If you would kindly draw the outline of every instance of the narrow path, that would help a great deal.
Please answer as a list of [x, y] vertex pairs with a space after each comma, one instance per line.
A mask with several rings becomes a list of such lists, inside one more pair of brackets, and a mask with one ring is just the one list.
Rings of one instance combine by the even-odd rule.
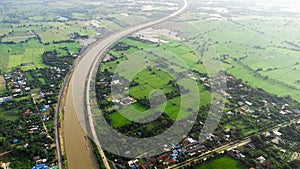
[[36, 101], [32, 93], [31, 96], [31, 97], [34, 103], [36, 111], [38, 112], [40, 119], [41, 122], [45, 131], [47, 134], [47, 138], [51, 139], [53, 142], [54, 140], [51, 136], [48, 131], [48, 129], [45, 124], [45, 123], [42, 118], [42, 115], [39, 109], [38, 108]]
[[0, 158], [1, 157], [14, 151], [12, 150], [10, 151], [8, 151], [0, 154]]

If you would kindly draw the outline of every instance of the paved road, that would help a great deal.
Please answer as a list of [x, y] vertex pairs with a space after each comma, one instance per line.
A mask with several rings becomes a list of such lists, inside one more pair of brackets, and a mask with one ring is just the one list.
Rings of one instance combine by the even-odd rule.
[[[75, 66], [72, 76], [69, 83], [69, 90], [67, 91], [65, 105], [64, 113], [65, 118], [64, 123], [64, 134], [68, 168], [77, 169], [82, 168], [96, 168], [95, 160], [91, 156], [92, 152], [90, 151], [88, 152], [84, 149], [89, 150], [89, 145], [84, 141], [87, 136], [92, 136], [93, 140], [99, 145], [100, 145], [99, 141], [96, 136], [95, 128], [94, 128], [89, 103], [89, 93], [89, 85], [91, 81], [93, 74], [89, 71], [94, 69], [96, 65], [97, 61], [101, 60], [101, 57], [104, 52], [108, 50], [111, 45], [130, 34], [139, 30], [149, 27], [167, 20], [179, 14], [185, 10], [188, 5], [187, 0], [184, 0], [184, 6], [180, 9], [174, 13], [168, 16], [158, 20], [130, 28], [116, 33], [100, 41], [92, 47], [83, 55], [81, 57], [79, 61]], [[106, 168], [109, 169], [110, 167], [102, 149], [99, 147], [99, 151], [104, 163]], [[78, 126], [80, 122], [82, 129]], [[77, 115], [77, 120], [73, 117]]]

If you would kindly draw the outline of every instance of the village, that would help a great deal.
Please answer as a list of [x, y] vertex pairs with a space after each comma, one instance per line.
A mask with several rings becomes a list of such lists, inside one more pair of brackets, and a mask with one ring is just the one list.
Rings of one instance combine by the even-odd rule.
[[[9, 158], [20, 158], [25, 155], [30, 157], [35, 163], [29, 168], [38, 169], [43, 168], [54, 169], [58, 168], [56, 160], [56, 146], [54, 143], [54, 128], [53, 124], [54, 112], [54, 108], [56, 101], [56, 96], [60, 87], [60, 83], [65, 75], [68, 68], [49, 67], [45, 69], [41, 69], [34, 71], [24, 71], [18, 68], [13, 69], [11, 72], [4, 75], [5, 83], [7, 90], [4, 95], [0, 99], [0, 106], [1, 110], [6, 112], [5, 116], [16, 119], [16, 121], [2, 123], [6, 126], [1, 127], [1, 152], [4, 152], [6, 158], [2, 158], [1, 163], [2, 168], [6, 169], [13, 168], [16, 164], [4, 159]], [[18, 159], [21, 163], [23, 159]]]

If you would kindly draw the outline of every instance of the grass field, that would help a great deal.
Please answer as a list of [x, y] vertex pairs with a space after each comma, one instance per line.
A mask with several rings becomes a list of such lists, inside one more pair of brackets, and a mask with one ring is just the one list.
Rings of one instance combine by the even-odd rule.
[[208, 162], [203, 164], [195, 169], [248, 169], [242, 163], [228, 156], [224, 156], [224, 157], [219, 158]]
[[111, 31], [121, 30], [119, 29], [123, 28], [121, 26], [117, 24], [112, 21], [105, 20], [101, 20], [100, 22], [100, 26], [105, 28]]

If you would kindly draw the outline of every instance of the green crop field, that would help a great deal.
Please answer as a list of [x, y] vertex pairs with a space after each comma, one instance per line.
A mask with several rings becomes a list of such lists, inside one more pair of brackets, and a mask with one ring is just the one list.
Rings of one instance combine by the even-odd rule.
[[0, 56], [1, 61], [0, 64], [0, 69], [3, 71], [7, 71], [7, 70], [9, 66], [10, 55], [20, 55], [24, 53], [25, 52], [25, 48], [31, 45], [25, 44], [4, 44], [0, 43], [0, 51], [1, 49]]
[[39, 43], [36, 39], [30, 39], [27, 43], [11, 44], [0, 44], [0, 48], [2, 52], [0, 54], [0, 60], [1, 58], [0, 66], [0, 70], [4, 71], [4, 72], [11, 69], [12, 68], [23, 65], [22, 66], [23, 71], [24, 70], [48, 67], [43, 62], [42, 58], [42, 54], [46, 51], [52, 51], [56, 50], [59, 56], [61, 57], [68, 56], [73, 53], [77, 53], [81, 47], [81, 45], [77, 43], [65, 43], [55, 44], [43, 45]]
[[132, 122], [126, 118], [118, 112], [116, 112], [110, 115], [110, 119], [112, 120], [112, 126], [116, 128], [124, 126], [126, 124], [128, 124]]
[[53, 31], [55, 30], [47, 30], [49, 31], [41, 32], [38, 34], [41, 39], [41, 41], [44, 43], [48, 43], [46, 42], [50, 43], [54, 41], [60, 41], [67, 40], [71, 39], [62, 31], [58, 30]]
[[32, 69], [36, 67], [40, 68], [45, 67], [47, 66], [43, 64], [42, 57], [41, 57], [44, 51], [44, 49], [42, 48], [27, 48], [23, 54], [19, 55], [10, 55], [9, 60], [8, 68], [12, 68], [20, 66], [21, 64], [25, 64], [27, 65], [21, 67], [24, 69]]
[[169, 81], [173, 80], [173, 79], [170, 75], [165, 72], [153, 69], [154, 70], [150, 71], [145, 70], [139, 73], [138, 74], [134, 79], [135, 82], [139, 83], [139, 85], [130, 88], [130, 95], [134, 97], [135, 98], [140, 99], [145, 97], [149, 98], [150, 93], [154, 90], [156, 89], [160, 89], [165, 93], [170, 92], [175, 89], [169, 85], [168, 86]]
[[226, 156], [219, 158], [208, 162], [201, 165], [202, 166], [197, 167], [197, 169], [248, 169], [243, 164], [236, 160], [229, 157], [229, 156]]
[[298, 98], [300, 97], [299, 93], [287, 86], [276, 83], [267, 79], [262, 78], [254, 74], [253, 70], [250, 70], [245, 68], [239, 64], [234, 64], [236, 65], [232, 68], [228, 68], [227, 71], [232, 74], [233, 74], [239, 78], [243, 79], [246, 82], [252, 86], [264, 89], [265, 90], [270, 93], [276, 94], [279, 96], [284, 96], [289, 95], [296, 99], [296, 100], [300, 100]]
[[114, 31], [118, 30], [122, 28], [121, 26], [112, 21], [105, 20], [101, 20], [100, 22], [100, 26], [110, 30], [110, 31]]
[[[43, 64], [42, 57], [41, 57], [44, 51], [44, 49], [43, 47], [37, 40], [33, 39], [26, 43], [18, 44], [13, 45], [11, 49], [11, 53], [9, 57], [8, 66], [9, 69], [19, 66], [22, 64], [24, 64], [24, 69], [32, 69], [36, 67], [41, 68], [41, 67], [45, 67], [47, 66]], [[15, 52], [18, 51], [20, 52]]]

